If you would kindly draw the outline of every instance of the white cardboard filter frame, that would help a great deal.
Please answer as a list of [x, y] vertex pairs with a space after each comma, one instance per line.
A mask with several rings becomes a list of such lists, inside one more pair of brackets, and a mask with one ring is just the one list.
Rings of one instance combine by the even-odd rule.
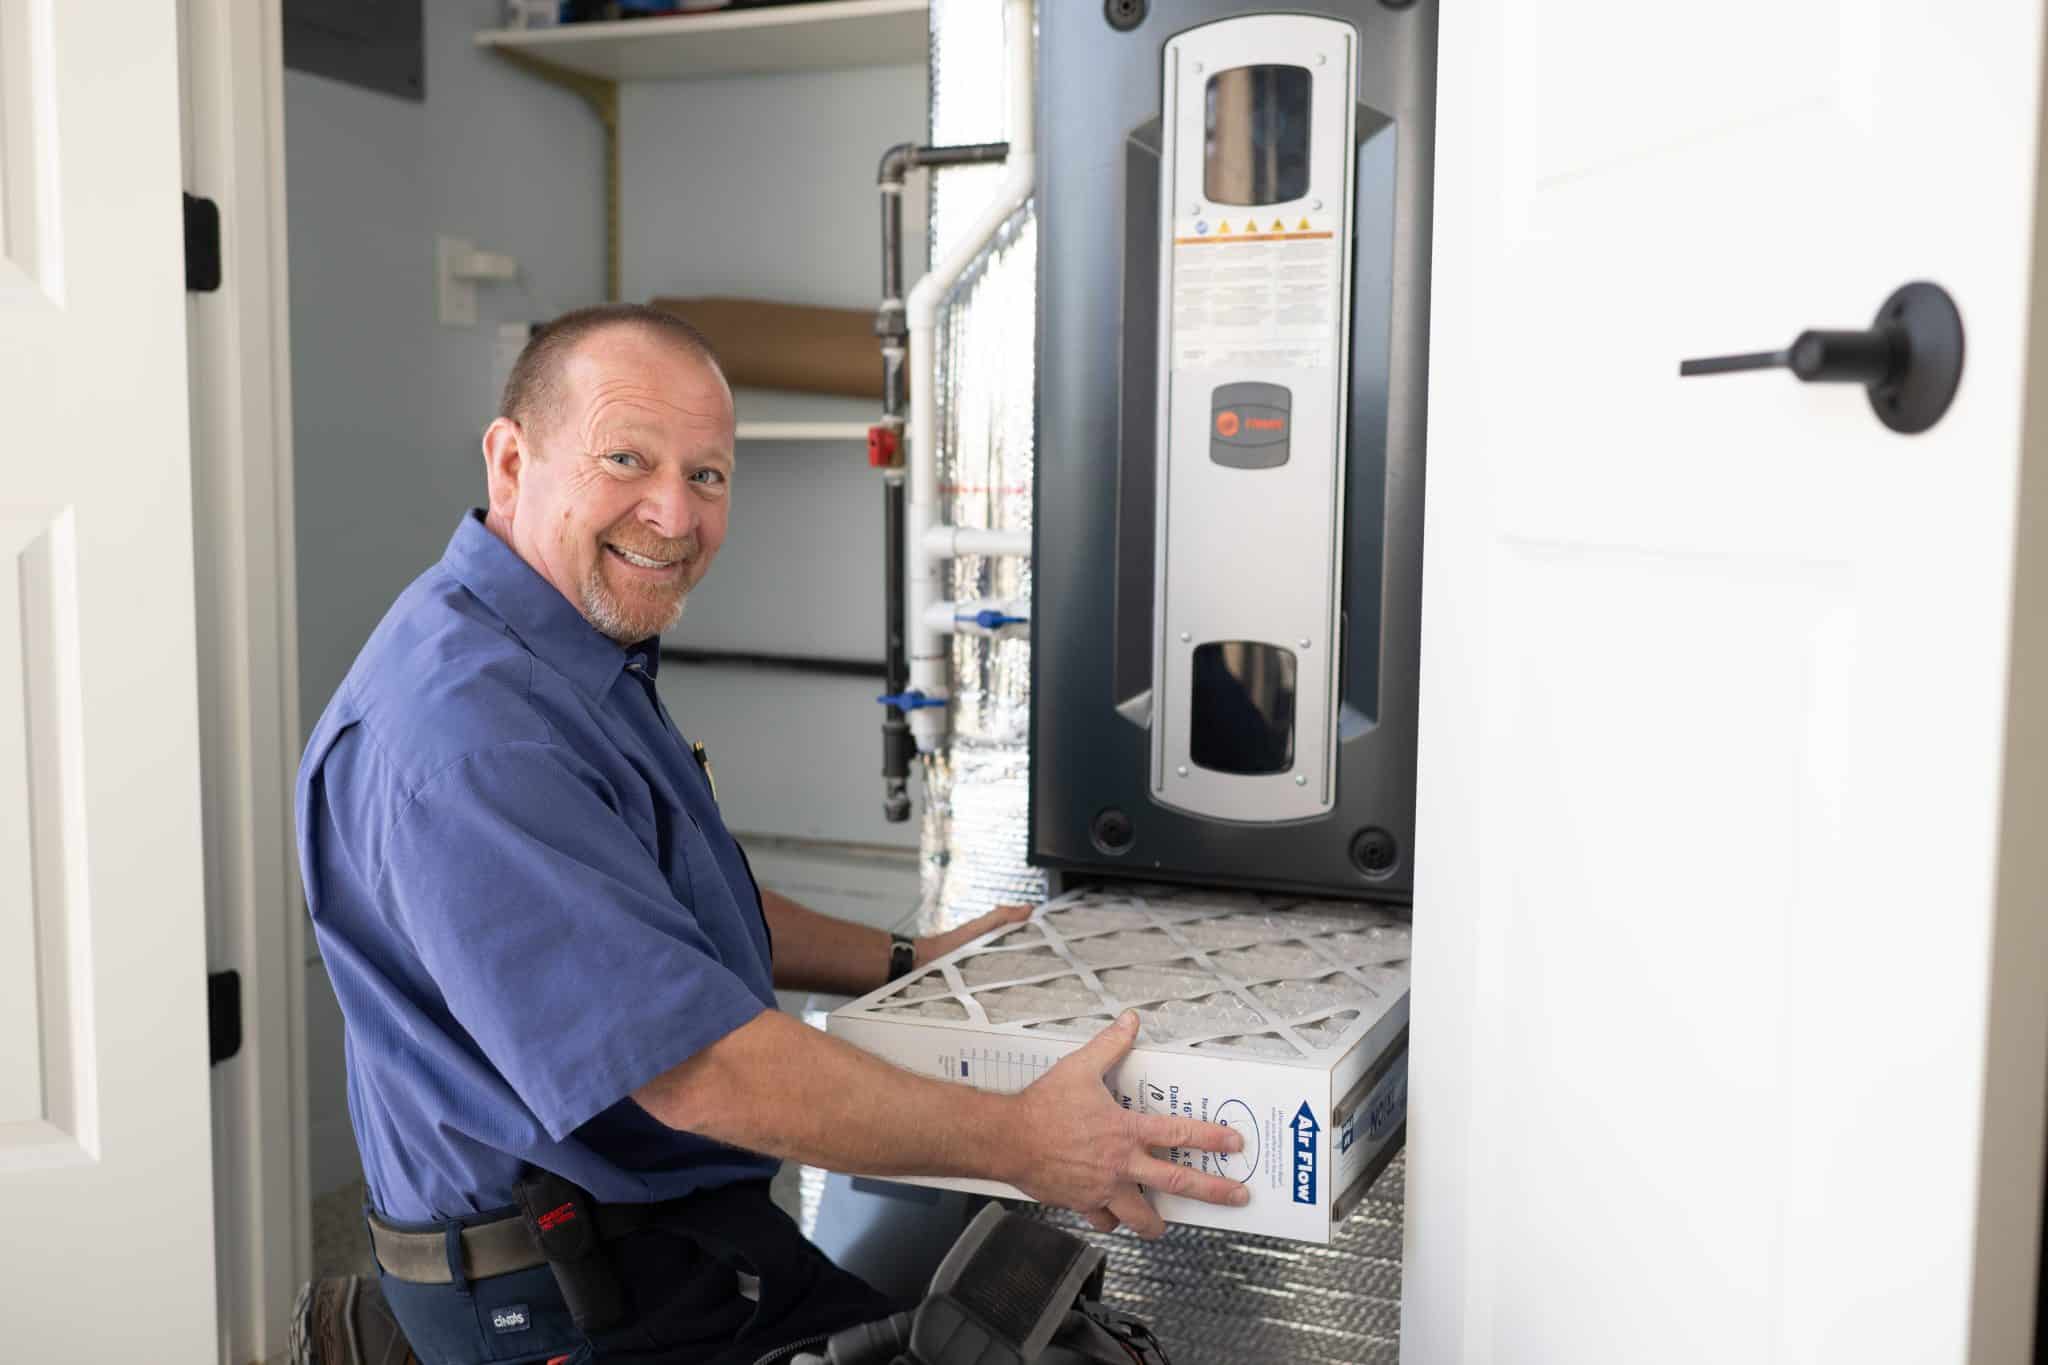
[[[832, 1012], [828, 1031], [907, 1070], [996, 1091], [1020, 1090], [1130, 1007], [1140, 1014], [1140, 1042], [1105, 1080], [1121, 1105], [1139, 1112], [1176, 1114], [1231, 1125], [1246, 1137], [1243, 1153], [1225, 1156], [1177, 1149], [1163, 1154], [1177, 1162], [1237, 1179], [1253, 1191], [1249, 1204], [1236, 1209], [1151, 1192], [1152, 1203], [1168, 1221], [1324, 1243], [1400, 1144], [1405, 1117], [1409, 931], [1403, 918], [1365, 904], [1183, 888], [1140, 887], [1071, 892], [1039, 907], [1029, 921], [971, 943], [916, 973]], [[915, 1179], [912, 1183], [1020, 1198], [1021, 1191], [985, 1180]]]

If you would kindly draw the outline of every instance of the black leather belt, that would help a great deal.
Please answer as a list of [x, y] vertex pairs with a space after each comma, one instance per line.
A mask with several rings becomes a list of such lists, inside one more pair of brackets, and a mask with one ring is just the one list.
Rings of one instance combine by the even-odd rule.
[[[522, 1214], [514, 1212], [493, 1220], [465, 1226], [459, 1231], [464, 1279], [483, 1279], [546, 1264], [546, 1258]], [[372, 1212], [368, 1217], [372, 1246], [383, 1271], [402, 1281], [419, 1284], [452, 1284], [447, 1236], [442, 1230], [416, 1231], [388, 1226]], [[653, 1221], [660, 1205], [634, 1204], [599, 1204], [593, 1208], [600, 1236], [609, 1241], [643, 1229]]]

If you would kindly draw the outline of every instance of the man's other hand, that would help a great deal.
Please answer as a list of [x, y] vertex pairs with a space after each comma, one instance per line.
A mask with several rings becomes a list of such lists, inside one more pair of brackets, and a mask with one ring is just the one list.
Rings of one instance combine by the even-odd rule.
[[1028, 918], [1033, 907], [1026, 905], [1006, 905], [944, 934], [921, 937], [915, 941], [914, 966], [921, 967], [986, 934]]
[[1166, 1226], [1139, 1187], [1222, 1205], [1243, 1205], [1250, 1194], [1241, 1184], [1154, 1156], [1152, 1149], [1178, 1148], [1230, 1154], [1242, 1150], [1242, 1136], [1224, 1126], [1183, 1118], [1132, 1113], [1118, 1105], [1103, 1082], [1104, 1075], [1128, 1054], [1137, 1039], [1138, 1016], [1127, 1010], [1119, 1019], [1016, 1096], [1021, 1112], [1014, 1136], [1019, 1157], [1007, 1180], [1037, 1200], [1081, 1212], [1097, 1230], [1108, 1232], [1123, 1223], [1143, 1238], [1159, 1238]]

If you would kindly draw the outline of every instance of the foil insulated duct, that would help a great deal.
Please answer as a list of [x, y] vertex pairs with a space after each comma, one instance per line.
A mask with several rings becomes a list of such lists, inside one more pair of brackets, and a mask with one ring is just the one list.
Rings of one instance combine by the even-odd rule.
[[[925, 763], [922, 929], [950, 929], [1001, 904], [1043, 900], [1047, 881], [1027, 859], [1029, 639], [1013, 627], [994, 636], [960, 633], [952, 637], [948, 744]], [[942, 313], [939, 333], [937, 463], [944, 520], [960, 527], [1025, 530], [1031, 525], [1035, 380], [1036, 210], [1029, 204], [1009, 221], [959, 280]], [[1006, 137], [1001, 6], [982, 0], [941, 0], [931, 6], [932, 135], [935, 146], [1000, 140]], [[932, 172], [931, 248], [934, 257], [948, 250], [1001, 180], [1001, 166], [951, 168]], [[1029, 600], [1030, 560], [967, 555], [951, 561], [947, 590], [953, 601]]]
[[[933, 146], [957, 146], [1006, 140], [1006, 122], [1003, 5], [985, 0], [933, 0], [929, 8], [930, 56], [929, 60], [930, 136]], [[930, 237], [932, 257], [936, 258], [955, 242], [1004, 178], [1001, 165], [953, 167], [931, 174]]]

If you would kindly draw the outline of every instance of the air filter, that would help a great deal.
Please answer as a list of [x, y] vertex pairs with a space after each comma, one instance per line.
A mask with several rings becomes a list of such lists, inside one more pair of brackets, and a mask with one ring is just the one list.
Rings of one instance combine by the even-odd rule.
[[[1168, 1158], [1243, 1182], [1253, 1197], [1239, 1209], [1153, 1193], [1156, 1209], [1169, 1221], [1325, 1243], [1400, 1145], [1405, 1109], [1409, 929], [1399, 916], [1364, 904], [1143, 886], [1073, 892], [1042, 905], [1027, 922], [985, 938], [831, 1014], [829, 1031], [904, 1068], [995, 1091], [1019, 1091], [1129, 1008], [1140, 1016], [1139, 1044], [1105, 1079], [1121, 1105], [1138, 1112], [1179, 1115], [1233, 1126], [1246, 1138], [1242, 1153], [1226, 1155], [1174, 1150]], [[913, 1182], [1019, 1198], [1022, 1192], [990, 1182], [931, 1179]]]

